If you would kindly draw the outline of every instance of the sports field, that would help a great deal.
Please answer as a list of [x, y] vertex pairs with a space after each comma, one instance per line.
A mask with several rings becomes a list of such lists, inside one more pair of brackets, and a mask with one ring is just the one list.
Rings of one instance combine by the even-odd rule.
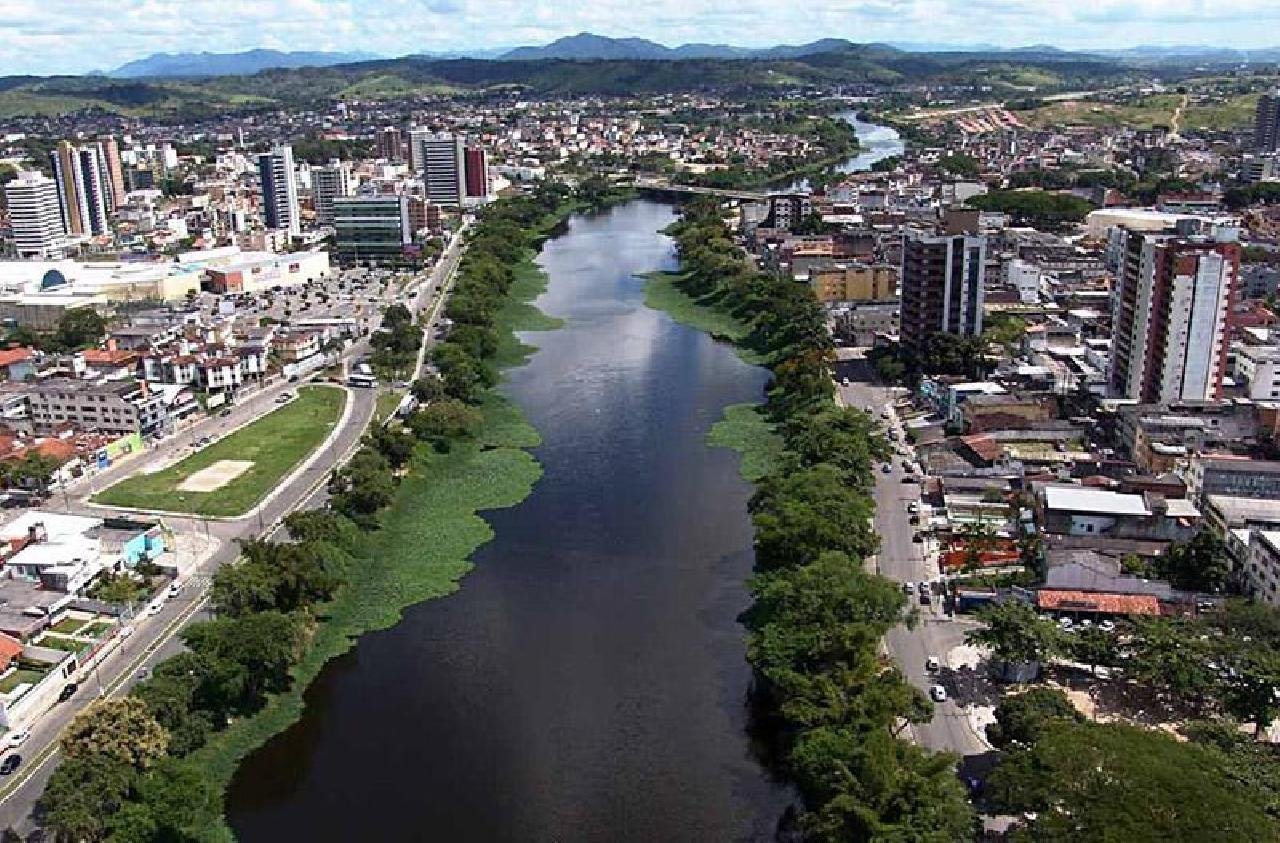
[[301, 387], [293, 401], [161, 471], [129, 477], [92, 498], [95, 503], [134, 508], [227, 517], [244, 514], [279, 485], [280, 481], [324, 441], [343, 413], [346, 397], [344, 390], [327, 386]]

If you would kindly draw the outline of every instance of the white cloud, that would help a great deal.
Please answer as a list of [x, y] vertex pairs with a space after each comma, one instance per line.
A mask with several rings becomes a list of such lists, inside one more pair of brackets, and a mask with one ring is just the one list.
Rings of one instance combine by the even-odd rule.
[[799, 0], [793, 3], [759, 0], [596, 0], [572, 3], [543, 0], [142, 0], [0, 0], [0, 73], [53, 73], [108, 69], [153, 52], [205, 51], [228, 52], [260, 47], [295, 50], [367, 51], [391, 55], [539, 43], [584, 30], [606, 35], [647, 37], [667, 44], [701, 41], [757, 46], [841, 37], [856, 41], [992, 43], [1010, 46], [1047, 42], [1067, 47], [1108, 47], [1180, 43], [1270, 47], [1280, 11], [1277, 0], [867, 0]]

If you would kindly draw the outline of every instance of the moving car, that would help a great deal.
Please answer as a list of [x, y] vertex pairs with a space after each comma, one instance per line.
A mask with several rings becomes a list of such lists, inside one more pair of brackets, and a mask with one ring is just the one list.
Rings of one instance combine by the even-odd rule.
[[11, 732], [6, 736], [5, 745], [10, 748], [15, 748], [19, 746], [29, 738], [31, 733], [29, 729], [22, 728]]
[[0, 775], [10, 775], [19, 767], [22, 761], [22, 757], [17, 754], [12, 754], [5, 758], [0, 764]]
[[891, 473], [892, 469], [891, 465], [888, 463], [886, 463], [881, 466], [881, 472], [887, 474]]
[[938, 657], [934, 656], [930, 656], [926, 658], [925, 669], [930, 672], [937, 672], [940, 668], [940, 661]]
[[72, 698], [79, 687], [76, 683], [68, 683], [61, 691], [58, 698], [58, 702], [64, 702]]
[[940, 685], [933, 685], [930, 689], [930, 696], [933, 701], [941, 703], [947, 701], [947, 694], [945, 689]]
[[177, 597], [181, 591], [181, 585], [175, 581], [176, 582], [171, 583], [168, 589], [168, 595], [171, 599]]

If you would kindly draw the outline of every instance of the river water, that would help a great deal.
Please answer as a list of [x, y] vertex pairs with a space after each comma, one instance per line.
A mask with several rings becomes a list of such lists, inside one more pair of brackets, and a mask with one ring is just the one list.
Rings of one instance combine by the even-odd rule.
[[[744, 583], [752, 567], [751, 528], [745, 507], [752, 490], [738, 475], [736, 453], [706, 446], [706, 433], [728, 404], [759, 400], [768, 373], [743, 363], [730, 348], [643, 305], [642, 272], [676, 266], [671, 241], [658, 232], [675, 218], [670, 205], [638, 200], [597, 216], [571, 218], [565, 233], [547, 242], [538, 260], [551, 279], [538, 307], [565, 320], [564, 328], [528, 337], [539, 349], [525, 367], [509, 371], [504, 389], [542, 434], [545, 443], [533, 452], [546, 471], [529, 498], [514, 508], [485, 514], [497, 537], [474, 555], [476, 566], [453, 596], [412, 606], [397, 627], [364, 636], [351, 652], [329, 663], [307, 693], [304, 717], [245, 761], [232, 782], [226, 811], [241, 841], [767, 841], [792, 797], [751, 755], [746, 698], [750, 678], [738, 615], [749, 602]], [[855, 121], [864, 149], [846, 166], [861, 169], [902, 149], [893, 131]]]

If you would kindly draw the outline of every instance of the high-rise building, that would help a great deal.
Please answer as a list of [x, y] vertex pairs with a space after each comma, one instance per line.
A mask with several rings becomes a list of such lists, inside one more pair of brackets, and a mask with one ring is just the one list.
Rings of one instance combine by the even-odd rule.
[[401, 194], [388, 196], [366, 196], [337, 198], [334, 203], [335, 244], [338, 255], [343, 262], [369, 264], [395, 263], [402, 260], [412, 239], [408, 208], [408, 197]]
[[403, 160], [403, 134], [399, 128], [392, 126], [386, 126], [379, 131], [377, 137], [377, 153], [379, 158], [389, 161]]
[[466, 192], [464, 181], [465, 168], [464, 159], [464, 143], [461, 137], [448, 134], [426, 136], [421, 141], [422, 175], [427, 199], [434, 204], [456, 207], [461, 206]]
[[122, 163], [118, 144], [114, 137], [106, 136], [100, 142], [105, 158], [112, 196], [115, 207], [120, 208], [126, 203], [127, 199]]
[[111, 189], [108, 163], [102, 145], [95, 143], [77, 147], [63, 140], [49, 155], [58, 190], [60, 209], [65, 230], [72, 235], [102, 235], [110, 232], [109, 216], [116, 206], [114, 194]]
[[263, 201], [264, 220], [267, 228], [288, 230], [290, 234], [298, 234], [301, 230], [299, 205], [294, 171], [293, 154], [290, 146], [283, 145], [259, 156], [258, 165]]
[[1275, 152], [1280, 151], [1280, 89], [1274, 89], [1259, 98], [1256, 110], [1255, 123], [1254, 146], [1256, 151], [1263, 152]]
[[16, 251], [19, 257], [57, 258], [62, 256], [66, 233], [60, 208], [58, 184], [35, 170], [21, 173], [5, 186], [5, 190]]
[[423, 142], [432, 136], [431, 130], [423, 128], [411, 128], [408, 134], [408, 158], [410, 169], [414, 172], [419, 173], [424, 169]]
[[490, 190], [487, 155], [483, 148], [476, 146], [467, 146], [464, 151], [464, 172], [465, 196], [470, 199], [482, 199], [489, 196]]
[[1116, 229], [1112, 235], [1112, 252], [1118, 261], [1112, 304], [1112, 344], [1108, 382], [1111, 395], [1149, 403], [1182, 400], [1207, 400], [1220, 398], [1228, 353], [1227, 321], [1238, 284], [1240, 250], [1233, 227], [1215, 228], [1210, 236], [1183, 236], [1176, 232], [1145, 232]]
[[333, 159], [326, 166], [313, 168], [311, 172], [315, 213], [317, 224], [330, 225], [334, 222], [333, 206], [337, 199], [351, 196], [353, 192], [353, 182], [351, 168], [349, 163]]
[[984, 292], [984, 267], [986, 256], [986, 238], [977, 231], [977, 211], [949, 210], [942, 226], [934, 230], [908, 227], [904, 234], [901, 274], [901, 338], [905, 345], [917, 348], [929, 334], [942, 333], [975, 336], [982, 332]]

